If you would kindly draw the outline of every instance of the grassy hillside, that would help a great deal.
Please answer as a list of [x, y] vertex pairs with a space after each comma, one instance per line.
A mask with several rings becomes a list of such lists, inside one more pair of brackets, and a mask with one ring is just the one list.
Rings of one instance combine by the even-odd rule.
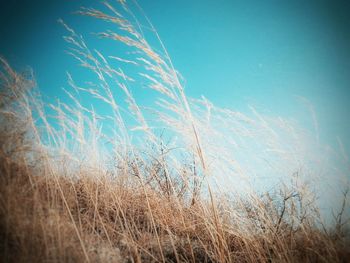
[[[341, 210], [334, 213], [334, 225], [324, 225], [313, 193], [304, 182], [301, 170], [290, 174], [286, 166], [285, 181], [269, 191], [247, 190], [242, 178], [251, 176], [237, 158], [230, 156], [243, 145], [257, 144], [257, 148], [272, 149], [276, 152], [285, 152], [288, 147], [285, 134], [288, 130], [296, 141], [288, 142], [294, 146], [302, 142], [286, 120], [272, 121], [255, 112], [254, 117], [216, 107], [205, 99], [195, 100], [186, 96], [181, 80], [161, 42], [162, 51], [158, 52], [147, 42], [139, 24], [128, 7], [123, 0], [117, 8], [105, 3], [105, 11], [82, 9], [79, 14], [116, 24], [118, 31], [99, 32], [98, 37], [112, 39], [134, 50], [133, 59], [106, 55], [89, 47], [82, 37], [62, 21], [69, 35], [64, 38], [70, 46], [69, 52], [83, 66], [94, 74], [95, 82], [78, 85], [70, 74], [67, 79], [71, 89], [66, 92], [72, 103], [49, 104], [42, 101], [30, 71], [17, 73], [1, 58], [0, 138], [0, 261], [5, 262], [346, 262], [350, 260], [348, 221], [346, 217], [347, 195], [345, 190]], [[147, 82], [148, 90], [157, 94], [153, 109], [140, 106], [132, 95], [131, 85], [140, 85], [140, 78]], [[232, 184], [232, 193], [223, 192], [211, 184], [211, 178], [221, 173], [237, 179], [238, 192]], [[110, 107], [110, 115], [105, 117], [78, 100], [81, 93]], [[120, 66], [138, 66], [137, 77], [127, 76]], [[170, 132], [167, 136], [178, 139], [167, 143], [164, 135], [156, 134], [155, 124]], [[124, 104], [116, 103], [116, 89], [123, 94]], [[139, 135], [140, 141], [134, 142], [135, 130]], [[157, 36], [150, 22], [147, 27]]]

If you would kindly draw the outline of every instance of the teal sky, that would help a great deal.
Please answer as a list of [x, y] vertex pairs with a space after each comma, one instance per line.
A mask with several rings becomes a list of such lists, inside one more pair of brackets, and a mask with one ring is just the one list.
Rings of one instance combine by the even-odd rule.
[[[271, 1], [200, 0], [187, 1], [183, 0], [171, 1], [145, 0], [138, 1], [158, 31], [176, 67], [184, 77], [187, 94], [194, 97], [204, 96], [219, 106], [227, 107], [246, 112], [249, 104], [277, 115], [299, 119], [305, 126], [311, 123], [310, 113], [298, 101], [297, 96], [305, 97], [313, 104], [319, 121], [321, 139], [332, 144], [336, 136], [340, 136], [350, 150], [350, 117], [350, 28], [350, 1]], [[62, 96], [61, 87], [67, 86], [65, 71], [74, 71], [76, 67], [75, 61], [63, 52], [68, 47], [62, 38], [66, 32], [57, 21], [60, 17], [79, 32], [85, 33], [95, 30], [95, 20], [72, 15], [80, 6], [100, 6], [96, 1], [67, 1], [21, 0], [23, 1], [0, 1], [0, 54], [18, 69], [28, 66], [33, 68], [38, 84], [44, 95], [53, 98]]]

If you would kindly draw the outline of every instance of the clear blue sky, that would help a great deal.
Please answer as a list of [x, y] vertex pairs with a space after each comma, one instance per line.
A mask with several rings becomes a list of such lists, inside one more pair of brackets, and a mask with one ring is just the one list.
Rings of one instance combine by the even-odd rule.
[[[310, 122], [309, 113], [299, 104], [294, 96], [304, 96], [313, 103], [320, 123], [321, 138], [330, 143], [339, 134], [350, 150], [350, 117], [350, 29], [350, 1], [319, 0], [315, 1], [275, 1], [195, 0], [191, 1], [183, 0], [170, 1], [147, 0], [139, 2], [155, 26], [170, 54], [177, 69], [181, 72], [185, 79], [187, 94], [196, 97], [203, 95], [218, 105], [245, 111], [249, 103], [278, 115], [299, 118], [305, 123]], [[18, 68], [29, 65], [33, 68], [40, 88], [45, 95], [52, 97], [62, 97], [61, 87], [67, 86], [65, 72], [76, 67], [73, 60], [63, 52], [67, 46], [61, 37], [67, 32], [57, 22], [57, 18], [62, 18], [78, 31], [88, 32], [93, 30], [95, 20], [83, 18], [70, 14], [81, 6], [97, 6], [95, 1], [42, 0], [0, 1], [0, 53]]]

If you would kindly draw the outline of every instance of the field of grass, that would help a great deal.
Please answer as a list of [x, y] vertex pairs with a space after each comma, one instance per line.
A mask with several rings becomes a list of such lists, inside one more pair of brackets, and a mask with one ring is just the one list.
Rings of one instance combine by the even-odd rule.
[[[344, 198], [331, 224], [324, 224], [314, 194], [304, 180], [306, 175], [310, 181], [310, 170], [303, 176], [303, 170], [294, 170], [295, 156], [290, 153], [303, 144], [303, 137], [296, 127], [281, 118], [272, 119], [263, 116], [254, 110], [251, 116], [215, 106], [206, 99], [193, 99], [186, 96], [181, 79], [151, 23], [145, 18], [148, 30], [158, 39], [159, 51], [147, 42], [143, 28], [124, 1], [115, 6], [105, 3], [101, 10], [82, 8], [78, 13], [116, 26], [116, 31], [106, 31], [95, 34], [102, 40], [113, 40], [131, 50], [125, 54], [106, 54], [89, 47], [82, 37], [61, 20], [68, 33], [65, 39], [69, 45], [68, 52], [94, 76], [94, 80], [79, 85], [69, 73], [68, 82], [71, 88], [65, 92], [72, 102], [45, 103], [41, 98], [31, 71], [17, 72], [1, 58], [0, 98], [0, 262], [350, 262], [349, 221], [347, 217], [347, 190], [342, 193]], [[270, 161], [283, 166], [276, 171], [284, 178], [283, 182], [266, 191], [254, 188], [251, 177], [253, 169], [265, 171], [252, 153], [244, 150], [252, 145], [254, 150], [266, 149], [275, 154]], [[141, 106], [133, 96], [134, 88], [141, 84], [156, 95], [153, 106]], [[233, 180], [232, 191], [221, 191], [212, 178], [222, 175]], [[106, 114], [86, 105], [86, 98], [90, 101], [97, 101], [109, 109]], [[129, 67], [136, 67], [136, 76], [127, 75]], [[242, 157], [249, 155], [247, 167]]]

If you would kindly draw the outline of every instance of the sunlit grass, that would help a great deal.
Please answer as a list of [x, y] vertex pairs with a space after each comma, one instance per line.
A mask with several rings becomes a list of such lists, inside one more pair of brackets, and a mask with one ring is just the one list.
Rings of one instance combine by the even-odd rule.
[[[1, 67], [0, 134], [1, 138], [0, 159], [1, 178], [0, 187], [0, 217], [1, 257], [6, 262], [292, 262], [345, 262], [349, 257], [346, 210], [347, 192], [343, 194], [344, 200], [339, 211], [334, 214], [334, 225], [323, 224], [315, 194], [306, 182], [319, 179], [316, 167], [312, 164], [306, 167], [310, 160], [305, 142], [311, 138], [295, 124], [285, 119], [265, 116], [254, 109], [248, 114], [218, 107], [206, 99], [194, 99], [187, 96], [178, 73], [151, 23], [144, 17], [146, 25], [139, 23], [123, 0], [116, 7], [104, 2], [103, 11], [83, 8], [77, 14], [115, 24], [116, 31], [94, 32], [102, 41], [108, 39], [127, 46], [129, 52], [122, 54], [108, 54], [107, 50], [97, 51], [69, 26], [59, 20], [67, 30], [68, 53], [90, 72], [93, 80], [79, 83], [68, 73], [69, 88], [65, 91], [71, 102], [46, 103], [42, 101], [30, 72], [20, 73], [14, 71], [2, 58]], [[150, 105], [140, 105], [133, 95], [141, 85], [155, 97]], [[257, 187], [257, 182], [263, 174], [279, 180], [268, 181], [269, 187]], [[147, 33], [159, 40], [157, 50], [146, 39]], [[109, 110], [100, 111], [91, 106], [91, 101], [97, 101]]]

